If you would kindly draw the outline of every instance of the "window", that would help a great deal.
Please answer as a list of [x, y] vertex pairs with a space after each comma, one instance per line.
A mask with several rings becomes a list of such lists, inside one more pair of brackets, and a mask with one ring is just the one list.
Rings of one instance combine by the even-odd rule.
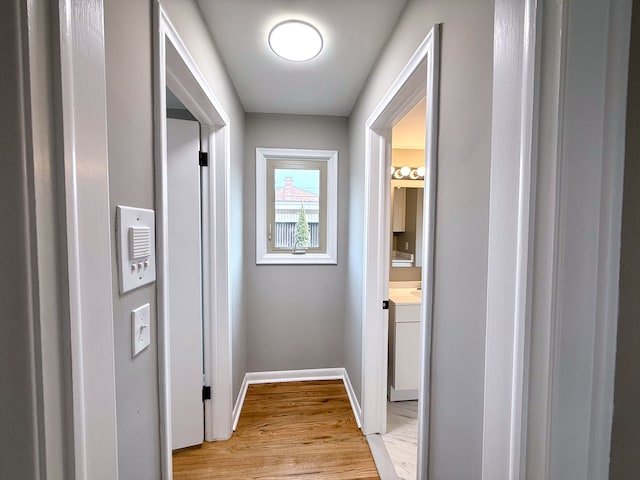
[[256, 264], [337, 264], [337, 151], [257, 148], [256, 153]]

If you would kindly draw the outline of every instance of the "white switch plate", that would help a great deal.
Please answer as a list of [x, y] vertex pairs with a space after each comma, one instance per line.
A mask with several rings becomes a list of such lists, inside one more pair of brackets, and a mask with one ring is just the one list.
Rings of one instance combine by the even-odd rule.
[[133, 357], [137, 356], [144, 349], [150, 345], [150, 304], [148, 303], [131, 311], [132, 331], [132, 343]]

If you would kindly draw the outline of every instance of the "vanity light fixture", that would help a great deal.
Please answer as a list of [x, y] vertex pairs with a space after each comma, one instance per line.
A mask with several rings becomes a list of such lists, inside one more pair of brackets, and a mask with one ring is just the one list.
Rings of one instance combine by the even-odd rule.
[[407, 166], [399, 167], [395, 167], [391, 166], [391, 174], [392, 178], [400, 180], [401, 179], [405, 179], [418, 180], [424, 178], [425, 171], [425, 167], [412, 168]]
[[268, 37], [269, 46], [276, 55], [286, 60], [297, 62], [302, 62], [310, 60], [316, 57], [321, 51], [323, 47], [323, 39], [318, 29], [309, 23], [299, 20], [288, 20], [279, 23], [272, 28]]

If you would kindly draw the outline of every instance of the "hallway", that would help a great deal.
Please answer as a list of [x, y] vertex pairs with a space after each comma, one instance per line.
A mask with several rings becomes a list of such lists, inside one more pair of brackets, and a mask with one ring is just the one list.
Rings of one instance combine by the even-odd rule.
[[[197, 444], [173, 442], [173, 412], [197, 417], [190, 425], [203, 445], [176, 453], [176, 478], [378, 478], [367, 440], [378, 461], [385, 431], [389, 298], [376, 278], [385, 278], [388, 237], [379, 226], [389, 223], [389, 209], [379, 201], [391, 176], [410, 166], [389, 164], [393, 128], [415, 95], [426, 98], [433, 114], [425, 138], [438, 162], [426, 171], [433, 184], [421, 207], [434, 213], [426, 247], [433, 264], [424, 268], [430, 305], [420, 310], [421, 365], [417, 479], [639, 479], [640, 398], [636, 319], [640, 316], [637, 184], [640, 40], [640, 0], [596, 0], [588, 2], [405, 0], [241, 0], [43, 1], [9, 0], [0, 3], [5, 74], [0, 79], [3, 172], [1, 297], [4, 308], [0, 374], [4, 388], [0, 401], [0, 479], [173, 480], [173, 449]], [[188, 160], [201, 197], [186, 208], [200, 224], [189, 235], [199, 246], [168, 246], [169, 206], [166, 120], [175, 108], [167, 102], [168, 89], [200, 124], [198, 145]], [[169, 321], [187, 314], [171, 312], [170, 286], [186, 285], [183, 276], [168, 272], [170, 250], [201, 253], [201, 259], [184, 261], [200, 278], [201, 301], [192, 300], [194, 329], [203, 338], [173, 349], [171, 343], [186, 324], [171, 328]], [[284, 25], [306, 25], [320, 35], [320, 49], [304, 61], [280, 55], [270, 39]], [[345, 381], [304, 384], [312, 389], [297, 400], [274, 392], [292, 385], [270, 383], [321, 378]], [[173, 407], [171, 387], [186, 376], [197, 381], [179, 391], [196, 401], [188, 407]], [[200, 349], [204, 355], [186, 369], [172, 371], [171, 353], [185, 356]], [[277, 239], [279, 226], [300, 227], [292, 244]], [[140, 212], [125, 222], [121, 212]]]

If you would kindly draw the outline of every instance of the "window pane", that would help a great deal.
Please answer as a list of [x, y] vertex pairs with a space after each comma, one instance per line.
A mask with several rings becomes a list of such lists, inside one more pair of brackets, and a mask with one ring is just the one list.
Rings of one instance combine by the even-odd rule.
[[275, 210], [275, 248], [300, 249], [319, 247], [320, 196], [320, 169], [312, 168], [302, 169], [280, 168], [274, 168]]

